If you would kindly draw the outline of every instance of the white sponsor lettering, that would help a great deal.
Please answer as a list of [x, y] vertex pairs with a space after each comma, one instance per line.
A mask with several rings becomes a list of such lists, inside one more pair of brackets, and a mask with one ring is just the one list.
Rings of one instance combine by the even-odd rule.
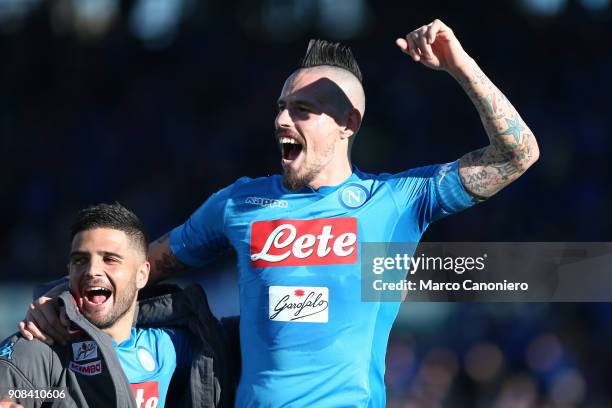
[[[136, 404], [138, 408], [157, 408], [159, 400], [157, 396], [153, 396], [149, 398], [145, 401], [144, 396], [144, 389], [140, 388], [137, 388], [135, 394], [135, 398]], [[143, 407], [143, 403], [145, 404]]]
[[297, 258], [305, 258], [309, 256], [313, 253], [313, 249], [311, 247], [315, 244], [316, 240], [315, 236], [311, 234], [305, 234], [295, 240], [293, 247], [292, 252]]
[[331, 249], [327, 247], [328, 242], [334, 237], [331, 233], [331, 226], [324, 226], [320, 235], [316, 236], [319, 241], [319, 245], [317, 249], [317, 256], [322, 257], [326, 256], [330, 253]]
[[[356, 241], [356, 235], [353, 233], [344, 233], [339, 236], [333, 243], [333, 249], [334, 253], [338, 255], [343, 257], [348, 256], [354, 251], [354, 247], [352, 247]], [[344, 249], [348, 247], [350, 249]]]
[[[344, 233], [338, 236], [334, 241], [331, 250], [328, 245], [329, 241], [333, 239], [332, 230], [332, 226], [324, 226], [320, 235], [304, 234], [296, 239], [297, 233], [296, 227], [290, 224], [282, 224], [274, 229], [268, 237], [261, 252], [251, 255], [251, 261], [261, 260], [269, 262], [279, 262], [285, 260], [292, 254], [298, 258], [307, 258], [314, 252], [311, 248], [318, 242], [316, 253], [320, 258], [328, 255], [332, 249], [336, 256], [345, 257], [353, 253], [355, 249], [354, 245], [357, 239], [356, 234], [351, 232]], [[272, 247], [276, 249], [288, 248], [291, 244], [293, 248], [277, 255], [270, 254], [269, 252]]]
[[280, 286], [269, 286], [269, 319], [274, 321], [297, 322], [303, 322], [328, 323], [329, 292], [327, 287], [302, 287]]

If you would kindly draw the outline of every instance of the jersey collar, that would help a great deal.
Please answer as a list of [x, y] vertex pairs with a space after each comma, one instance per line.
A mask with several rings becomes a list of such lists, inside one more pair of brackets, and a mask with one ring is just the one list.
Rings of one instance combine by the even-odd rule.
[[279, 179], [281, 187], [285, 193], [290, 194], [294, 193], [301, 194], [317, 193], [323, 195], [328, 195], [336, 191], [347, 184], [353, 182], [357, 182], [361, 180], [358, 174], [360, 172], [357, 167], [353, 165], [353, 171], [351, 175], [344, 181], [338, 185], [330, 186], [322, 186], [318, 189], [315, 189], [307, 185], [298, 190], [294, 191], [287, 189], [282, 182], [282, 175]]
[[124, 349], [128, 349], [134, 347], [136, 339], [136, 328], [132, 327], [131, 330], [130, 334], [130, 338], [129, 338], [118, 344], [115, 340], [111, 340], [114, 347], [116, 347]]

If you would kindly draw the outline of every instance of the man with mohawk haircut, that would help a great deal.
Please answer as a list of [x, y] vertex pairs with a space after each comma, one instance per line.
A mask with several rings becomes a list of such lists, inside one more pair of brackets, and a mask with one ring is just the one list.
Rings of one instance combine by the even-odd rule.
[[505, 96], [498, 90], [463, 49], [452, 30], [438, 19], [395, 41], [401, 50], [429, 68], [446, 71], [459, 82], [478, 110], [490, 144], [449, 163], [412, 169], [396, 174], [366, 174], [351, 164], [350, 150], [365, 114], [365, 96], [361, 72], [349, 48], [319, 40], [311, 41], [301, 65], [287, 79], [280, 94], [275, 125], [283, 174], [255, 179], [242, 178], [211, 196], [186, 222], [150, 245], [151, 281], [160, 280], [204, 263], [229, 246], [234, 247], [238, 255], [241, 318], [240, 327], [242, 370], [236, 405], [240, 407], [385, 407], [384, 380], [387, 338], [399, 308], [399, 302], [361, 302], [360, 244], [364, 242], [417, 242], [430, 223], [487, 199], [518, 178], [538, 159], [539, 151], [534, 136]]

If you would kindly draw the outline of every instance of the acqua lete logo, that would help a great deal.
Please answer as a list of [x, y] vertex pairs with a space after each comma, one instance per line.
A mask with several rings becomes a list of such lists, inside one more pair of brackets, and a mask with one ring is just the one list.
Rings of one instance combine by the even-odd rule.
[[146, 382], [130, 384], [135, 398], [137, 408], [157, 408], [159, 401], [159, 389], [157, 381], [148, 381]]
[[253, 222], [251, 232], [251, 262], [253, 267], [293, 266], [348, 264], [357, 263], [358, 251], [357, 228], [357, 219], [350, 217], [344, 218], [324, 218], [309, 220], [278, 220]]

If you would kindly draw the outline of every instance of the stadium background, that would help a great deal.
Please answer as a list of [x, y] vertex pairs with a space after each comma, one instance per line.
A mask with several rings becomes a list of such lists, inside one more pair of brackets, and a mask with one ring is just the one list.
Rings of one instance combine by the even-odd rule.
[[[452, 27], [465, 48], [516, 106], [539, 140], [542, 158], [524, 177], [489, 202], [433, 225], [423, 238], [430, 241], [611, 241], [610, 188], [612, 45], [610, 29], [612, 7], [609, 0], [558, 0], [385, 2], [360, 0], [247, 0], [231, 2], [184, 0], [0, 0], [0, 214], [0, 338], [13, 331], [27, 304], [32, 284], [63, 275], [69, 240], [68, 225], [76, 210], [89, 204], [118, 200], [141, 216], [153, 239], [183, 221], [208, 195], [241, 176], [260, 176], [279, 171], [279, 154], [272, 135], [277, 98], [285, 77], [295, 68], [310, 37], [343, 40], [352, 46], [364, 74], [368, 109], [353, 151], [354, 162], [366, 172], [397, 171], [420, 165], [450, 161], [488, 142], [470, 102], [450, 76], [421, 67], [397, 50], [393, 39], [438, 17]], [[406, 304], [397, 320], [389, 346], [387, 376], [390, 407], [612, 407], [611, 376], [612, 307], [608, 304], [438, 304]], [[234, 265], [226, 260], [189, 277], [205, 285], [217, 315], [238, 313]]]

